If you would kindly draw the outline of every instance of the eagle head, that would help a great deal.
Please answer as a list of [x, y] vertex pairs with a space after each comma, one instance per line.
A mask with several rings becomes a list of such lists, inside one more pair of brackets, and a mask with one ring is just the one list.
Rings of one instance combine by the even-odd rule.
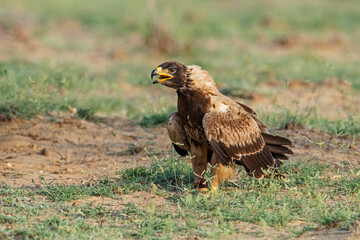
[[186, 79], [187, 67], [184, 65], [178, 62], [173, 61], [169, 61], [161, 64], [151, 72], [151, 78], [152, 80], [154, 76], [159, 76], [155, 81], [154, 79], [153, 84], [159, 83], [168, 87], [178, 89], [182, 87], [186, 84]]

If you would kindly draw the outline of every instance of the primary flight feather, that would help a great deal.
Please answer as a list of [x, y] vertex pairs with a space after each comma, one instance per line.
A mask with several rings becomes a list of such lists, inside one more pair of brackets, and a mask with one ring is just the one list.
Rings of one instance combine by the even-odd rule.
[[195, 65], [186, 66], [177, 62], [164, 62], [151, 72], [151, 78], [159, 76], [153, 83], [159, 83], [168, 87], [176, 89], [178, 97], [177, 105], [178, 111], [169, 116], [167, 128], [169, 136], [176, 151], [183, 156], [190, 154], [194, 173], [195, 183], [197, 187], [205, 187], [204, 175], [209, 162], [212, 166], [212, 190], [216, 189], [222, 181], [228, 179], [233, 173], [233, 163], [243, 165], [247, 172], [258, 179], [264, 177], [267, 169], [280, 167], [281, 163], [280, 159], [285, 160], [289, 158], [285, 155], [294, 153], [289, 147], [292, 143], [286, 138], [269, 134], [266, 124], [257, 118], [256, 114], [252, 109], [245, 105], [237, 102], [219, 92], [211, 76], [206, 71]]

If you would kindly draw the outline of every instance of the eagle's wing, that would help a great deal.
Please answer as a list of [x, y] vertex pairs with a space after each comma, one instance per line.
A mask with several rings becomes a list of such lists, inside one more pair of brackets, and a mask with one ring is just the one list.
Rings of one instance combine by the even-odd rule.
[[258, 118], [256, 112], [252, 109], [246, 105], [239, 102], [237, 102], [243, 109], [251, 115], [251, 116], [256, 122], [260, 129], [262, 133], [269, 133], [268, 128], [268, 126]]
[[255, 111], [251, 108], [244, 104], [239, 102], [236, 103], [238, 104], [247, 112], [251, 114], [256, 116], [257, 115]]
[[271, 153], [276, 162], [275, 166], [278, 167], [283, 163], [278, 159], [284, 160], [288, 160], [288, 158], [285, 154], [293, 154], [293, 152], [288, 146], [292, 145], [292, 142], [288, 139], [283, 137], [271, 135], [268, 130], [268, 126], [258, 118], [256, 112], [254, 111], [249, 107], [244, 104], [237, 102], [244, 110], [250, 114], [250, 116], [254, 119], [261, 131], [264, 140], [267, 147]]
[[183, 124], [177, 112], [175, 112], [170, 115], [168, 119], [167, 128], [168, 134], [177, 153], [182, 156], [186, 156], [187, 155], [190, 148], [185, 131]]
[[228, 112], [224, 113], [218, 112], [211, 112], [204, 115], [203, 122], [203, 126], [206, 136], [210, 143], [210, 145], [221, 163], [227, 166], [232, 160], [236, 160], [240, 161], [247, 171], [254, 174], [257, 179], [264, 177], [263, 169], [275, 166], [275, 161], [266, 145], [257, 122], [253, 119], [251, 115], [242, 111], [238, 112]]

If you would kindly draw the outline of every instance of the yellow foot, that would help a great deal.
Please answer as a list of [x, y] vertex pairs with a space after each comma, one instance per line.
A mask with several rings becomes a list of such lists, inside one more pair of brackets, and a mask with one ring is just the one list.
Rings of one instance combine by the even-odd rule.
[[210, 189], [206, 188], [201, 188], [199, 189], [200, 193], [201, 193], [206, 197], [210, 197], [217, 193], [218, 189], [217, 191], [218, 187], [211, 187], [211, 192]]
[[208, 188], [200, 188], [199, 190], [201, 194], [202, 195], [207, 198], [211, 197], [213, 195], [211, 191], [210, 192]]

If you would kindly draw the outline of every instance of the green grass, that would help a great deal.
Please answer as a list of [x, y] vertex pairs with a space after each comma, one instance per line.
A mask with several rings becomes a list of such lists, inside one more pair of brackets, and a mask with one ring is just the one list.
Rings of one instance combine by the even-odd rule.
[[[69, 237], [82, 239], [89, 238], [106, 238], [129, 237], [153, 239], [165, 239], [182, 236], [197, 236], [211, 238], [229, 235], [241, 232], [236, 226], [237, 222], [253, 223], [285, 230], [288, 235], [294, 237], [310, 230], [325, 227], [338, 227], [345, 230], [360, 217], [360, 169], [345, 164], [340, 168], [312, 161], [287, 164], [281, 169], [286, 175], [286, 180], [272, 179], [256, 180], [247, 176], [243, 170], [235, 180], [222, 186], [216, 194], [210, 195], [203, 194], [192, 188], [192, 169], [185, 159], [170, 159], [154, 160], [150, 168], [138, 167], [125, 169], [118, 173], [118, 177], [113, 179], [105, 178], [86, 185], [65, 186], [48, 183], [43, 178], [41, 185], [34, 188], [14, 188], [4, 185], [0, 189], [0, 203], [3, 210], [0, 216], [0, 234], [4, 237], [22, 236], [26, 238], [56, 238], [65, 239]], [[155, 194], [168, 203], [160, 209], [153, 201], [143, 205], [128, 203], [120, 208], [110, 208], [103, 204], [93, 205], [89, 203], [71, 204], [73, 200], [86, 199], [90, 196], [113, 198], [115, 203], [121, 203], [124, 193], [128, 196], [136, 192], [141, 192], [145, 194]], [[301, 227], [292, 227], [299, 221], [303, 222]]]
[[59, 66], [51, 68], [42, 64], [16, 61], [0, 62], [0, 82], [1, 86], [0, 93], [0, 113], [9, 115], [10, 117], [29, 118], [34, 116], [43, 114], [47, 111], [58, 111], [70, 104], [73, 100], [63, 97], [64, 91], [74, 88], [81, 92], [83, 80], [84, 69], [64, 66], [59, 70]]
[[155, 127], [159, 125], [160, 124], [166, 123], [171, 112], [167, 112], [167, 113], [154, 114], [148, 115], [143, 116], [140, 122], [139, 123], [140, 126], [149, 127]]
[[301, 113], [282, 107], [278, 107], [278, 110], [272, 113], [268, 114], [261, 113], [260, 116], [263, 121], [268, 124], [271, 130], [278, 129], [284, 129], [288, 128], [291, 124], [299, 126], [313, 128], [338, 136], [343, 136], [350, 135], [356, 137], [360, 137], [360, 115], [348, 115], [346, 119], [330, 120], [325, 118], [318, 115], [314, 108], [306, 113]]
[[[138, 94], [131, 99], [122, 97], [125, 92], [118, 86], [118, 82], [114, 82], [110, 75], [95, 73], [90, 69], [80, 65], [76, 66], [71, 66], [67, 64], [61, 64], [54, 66], [45, 63], [33, 62], [33, 63], [14, 60], [0, 63], [0, 114], [5, 114], [10, 117], [29, 118], [43, 114], [48, 111], [67, 111], [67, 105], [77, 108], [79, 117], [86, 119], [94, 119], [95, 112], [114, 113], [123, 114], [123, 115], [136, 118], [147, 112], [151, 113], [152, 103], [148, 100], [151, 96]], [[113, 89], [109, 95], [104, 95], [100, 93], [109, 89]], [[166, 109], [168, 105], [164, 105], [161, 109]], [[138, 103], [140, 108], [135, 107]]]

